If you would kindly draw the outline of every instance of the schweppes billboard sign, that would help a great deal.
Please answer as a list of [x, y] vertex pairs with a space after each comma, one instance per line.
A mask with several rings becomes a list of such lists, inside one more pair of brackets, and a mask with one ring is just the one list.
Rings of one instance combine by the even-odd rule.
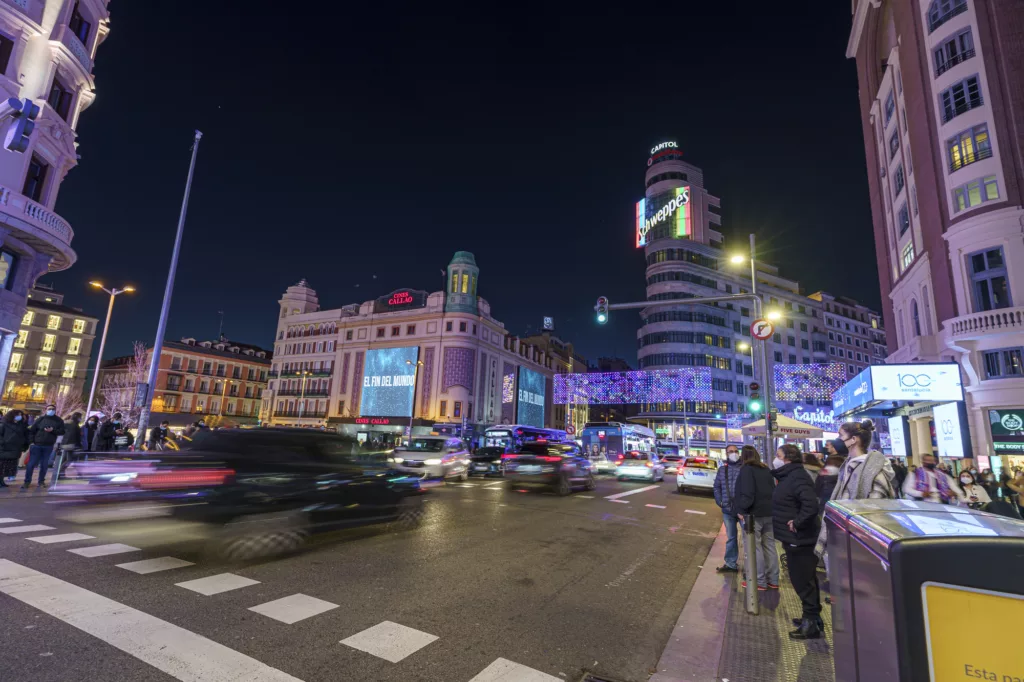
[[[663, 223], [670, 226], [670, 235], [675, 238], [682, 238], [692, 235], [692, 224], [691, 211], [689, 206], [690, 194], [690, 186], [684, 186], [656, 196], [649, 199], [641, 199], [636, 205], [636, 244], [638, 248], [644, 246], [648, 243], [648, 235], [651, 229]], [[656, 210], [653, 206], [660, 205]]]

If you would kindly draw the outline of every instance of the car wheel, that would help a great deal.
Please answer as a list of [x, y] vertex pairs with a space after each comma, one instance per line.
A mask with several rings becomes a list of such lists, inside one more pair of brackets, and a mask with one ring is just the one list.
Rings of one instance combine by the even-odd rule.
[[295, 551], [304, 545], [309, 535], [309, 520], [304, 513], [273, 513], [248, 515], [236, 518], [226, 524], [213, 543], [214, 554], [229, 561], [243, 561], [280, 555]]
[[680, 485], [677, 486], [677, 491], [680, 495], [684, 494], [685, 490], [684, 486]]
[[458, 479], [461, 482], [466, 482], [468, 479], [468, 473], [464, 470], [461, 474]]
[[616, 476], [617, 480], [621, 482], [621, 481], [625, 481], [627, 479], [623, 476]]
[[559, 477], [559, 481], [556, 487], [557, 494], [561, 496], [568, 496], [572, 491], [571, 483], [567, 475], [563, 475]]
[[425, 517], [425, 506], [423, 500], [418, 497], [407, 496], [402, 499], [398, 506], [396, 517], [388, 524], [388, 530], [392, 532], [401, 532], [415, 529], [421, 525]]
[[596, 485], [596, 481], [592, 472], [587, 477], [585, 486], [586, 490], [591, 491], [595, 490], [597, 486]]

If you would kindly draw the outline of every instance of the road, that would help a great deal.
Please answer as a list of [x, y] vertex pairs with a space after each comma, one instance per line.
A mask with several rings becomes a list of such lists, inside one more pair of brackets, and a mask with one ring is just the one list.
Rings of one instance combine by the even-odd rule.
[[108, 536], [90, 526], [91, 539], [70, 535], [84, 530], [60, 519], [46, 493], [0, 492], [0, 635], [6, 643], [0, 680], [134, 682], [179, 680], [222, 682], [373, 680], [456, 682], [578, 680], [587, 672], [621, 682], [646, 680], [653, 670], [722, 520], [709, 494], [677, 494], [670, 478], [660, 485], [601, 478], [597, 490], [561, 497], [548, 493], [510, 489], [501, 481], [476, 479], [431, 490], [426, 520], [419, 529], [397, 533], [378, 528], [350, 530], [318, 541], [297, 555], [249, 564], [218, 564], [187, 543], [160, 547]]

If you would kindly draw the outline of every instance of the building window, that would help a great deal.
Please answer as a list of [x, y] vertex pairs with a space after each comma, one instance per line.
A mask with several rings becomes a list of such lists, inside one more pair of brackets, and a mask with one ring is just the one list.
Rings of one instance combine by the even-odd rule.
[[353, 339], [353, 330], [348, 330], [346, 331], [346, 335], [345, 337], [347, 341], [349, 341]]
[[962, 132], [946, 142], [950, 172], [954, 172], [967, 165], [992, 156], [992, 150], [986, 123]]
[[49, 315], [47, 321], [47, 329], [55, 330], [60, 328], [61, 317], [55, 315]]
[[462, 401], [455, 401], [453, 405], [453, 418], [461, 418], [462, 414]]
[[48, 375], [51, 362], [51, 358], [47, 356], [40, 356], [37, 361], [36, 374], [46, 376], [44, 375]]
[[24, 357], [22, 353], [12, 353], [9, 368], [11, 372], [17, 372], [21, 371]]
[[889, 140], [890, 159], [894, 158], [899, 150], [900, 146], [899, 135], [899, 131], [894, 131]]
[[26, 311], [21, 322], [22, 326], [31, 326], [34, 320], [34, 312], [30, 311]]
[[72, 96], [70, 89], [63, 85], [58, 76], [55, 75], [47, 98], [47, 102], [62, 119], [68, 120]]
[[400, 326], [395, 325], [397, 326], [392, 326], [391, 331], [391, 337], [395, 337], [400, 335]]
[[91, 23], [84, 18], [80, 12], [80, 3], [76, 1], [69, 24], [69, 28], [88, 50], [88, 43], [91, 27]]
[[463, 273], [461, 276], [461, 293], [464, 294], [468, 293], [469, 285], [469, 277], [468, 273]]
[[794, 354], [790, 354], [789, 357], [789, 364], [796, 364], [797, 362], [797, 356]]
[[806, 338], [801, 340], [801, 345], [802, 349], [806, 350], [810, 350], [809, 342]]
[[415, 335], [416, 333], [416, 325], [407, 325], [407, 330], [406, 332], [407, 336]]
[[27, 342], [29, 332], [26, 330], [19, 330], [17, 338], [14, 343], [14, 347], [19, 348], [26, 348]]
[[459, 331], [462, 332], [466, 332], [467, 330], [467, 323], [463, 321], [460, 321], [459, 326]]
[[999, 199], [998, 187], [995, 175], [978, 179], [974, 180], [953, 190], [953, 208], [955, 213], [977, 206], [985, 202]]
[[906, 244], [902, 250], [901, 259], [902, 270], [905, 271], [913, 263], [915, 255], [914, 247], [912, 241]]
[[384, 338], [385, 334], [385, 327], [381, 327], [376, 329], [376, 337], [379, 338]]
[[966, 11], [967, 7], [967, 0], [932, 0], [928, 9], [928, 19], [929, 33], [933, 32], [940, 26], [956, 15]]
[[0, 73], [5, 74], [14, 48], [14, 41], [5, 35], [0, 34]]
[[439, 416], [443, 417], [447, 417], [447, 401], [440, 401], [439, 410]]
[[956, 34], [933, 51], [936, 71], [936, 77], [940, 75], [952, 67], [975, 56], [975, 51], [972, 38], [971, 29], [968, 28]]
[[885, 111], [885, 125], [888, 125], [892, 117], [895, 110], [895, 104], [894, 93], [890, 90], [885, 99], [884, 107]]
[[782, 352], [778, 351], [774, 351], [774, 360], [777, 362], [782, 362], [783, 360], [783, 356]]
[[42, 350], [46, 352], [53, 352], [56, 346], [56, 335], [50, 334], [45, 334], [43, 339]]
[[921, 336], [921, 329], [919, 307], [916, 300], [911, 300], [911, 312], [912, 330], [915, 337]]
[[898, 234], [901, 238], [910, 227], [910, 222], [909, 211], [906, 203], [904, 202], [899, 208], [897, 214], [897, 222]]
[[902, 164], [897, 166], [897, 168], [893, 175], [894, 197], [899, 195], [905, 185], [905, 177]]
[[968, 256], [973, 286], [975, 312], [985, 311], [1006, 308], [1012, 305], [1008, 282], [1006, 265], [1004, 260], [1002, 247], [974, 253]]
[[62, 378], [74, 378], [77, 365], [77, 360], [73, 359], [67, 359], [64, 361], [64, 365], [62, 373]]
[[445, 329], [448, 333], [449, 332], [453, 331], [453, 323], [452, 321], [448, 321], [447, 320]]
[[956, 83], [940, 93], [939, 99], [942, 110], [942, 122], [946, 123], [957, 116], [982, 105], [983, 101], [980, 89], [980, 83], [977, 74]]
[[35, 202], [40, 202], [42, 198], [43, 189], [49, 169], [49, 165], [35, 154], [33, 154], [27, 171], [23, 188], [22, 194]]
[[72, 330], [75, 333], [84, 333], [86, 326], [86, 321], [82, 319], [75, 319], [73, 323]]
[[33, 382], [31, 388], [31, 394], [30, 398], [33, 400], [42, 400], [44, 395], [45, 388], [45, 384], [40, 382]]
[[338, 402], [337, 411], [339, 416], [343, 416], [345, 412], [345, 401], [343, 400], [339, 400]]
[[1018, 377], [1024, 374], [1024, 362], [1022, 362], [1022, 348], [1009, 348], [984, 352], [984, 361], [987, 379], [1014, 377]]

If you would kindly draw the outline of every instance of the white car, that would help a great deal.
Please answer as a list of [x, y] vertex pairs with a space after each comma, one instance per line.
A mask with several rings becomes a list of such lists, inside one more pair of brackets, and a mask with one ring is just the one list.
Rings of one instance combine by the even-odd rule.
[[413, 474], [418, 474], [429, 479], [444, 479], [455, 478], [462, 481], [467, 480], [470, 454], [461, 439], [443, 436], [418, 436], [411, 439], [408, 445], [394, 451], [387, 462], [396, 470]]
[[618, 462], [615, 473], [619, 481], [634, 478], [644, 479], [652, 482], [663, 481], [665, 476], [665, 467], [656, 453], [634, 451], [625, 453]]
[[681, 463], [677, 472], [677, 489], [681, 494], [687, 489], [696, 489], [713, 490], [715, 478], [717, 474], [718, 464], [717, 460], [704, 457], [687, 457]]

